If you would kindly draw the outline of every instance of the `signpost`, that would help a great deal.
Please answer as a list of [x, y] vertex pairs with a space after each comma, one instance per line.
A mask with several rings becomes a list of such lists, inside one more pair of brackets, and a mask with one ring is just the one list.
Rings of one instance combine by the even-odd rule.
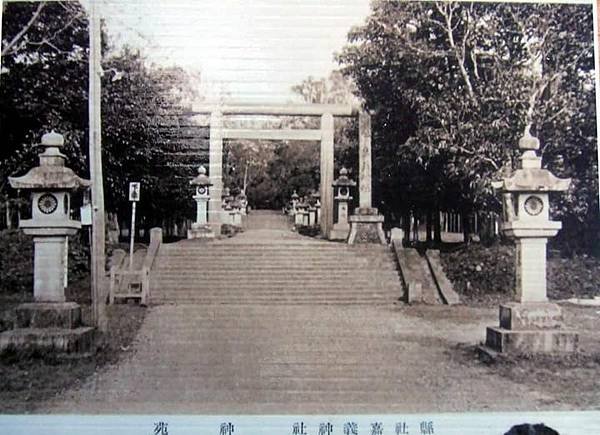
[[132, 271], [133, 269], [134, 240], [135, 234], [135, 224], [136, 204], [140, 197], [140, 182], [129, 182], [129, 199], [132, 203], [131, 229], [130, 230], [130, 247], [129, 266], [129, 270]]

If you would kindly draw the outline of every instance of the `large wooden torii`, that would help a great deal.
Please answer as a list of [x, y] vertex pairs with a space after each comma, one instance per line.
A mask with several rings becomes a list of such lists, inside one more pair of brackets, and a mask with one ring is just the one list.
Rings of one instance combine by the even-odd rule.
[[[328, 237], [333, 226], [333, 189], [332, 184], [334, 180], [334, 116], [346, 117], [359, 116], [359, 198], [360, 208], [371, 208], [371, 130], [370, 115], [354, 105], [328, 104], [265, 105], [247, 104], [220, 104], [194, 107], [193, 114], [210, 114], [209, 159], [209, 175], [213, 184], [209, 206], [209, 223], [217, 233], [223, 220], [221, 197], [223, 189], [222, 175], [223, 155], [223, 140], [228, 139], [303, 140], [320, 142], [320, 169], [321, 231], [323, 236]], [[321, 120], [320, 129], [232, 129], [223, 127], [223, 118], [228, 115], [269, 116], [319, 116]]]

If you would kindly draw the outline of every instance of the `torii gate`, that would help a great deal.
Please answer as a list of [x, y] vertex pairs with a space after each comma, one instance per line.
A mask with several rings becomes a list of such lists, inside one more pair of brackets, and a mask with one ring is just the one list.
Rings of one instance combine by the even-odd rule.
[[[280, 105], [257, 105], [239, 104], [221, 105], [194, 107], [194, 114], [210, 114], [209, 161], [209, 176], [213, 184], [209, 203], [208, 220], [214, 231], [219, 232], [223, 217], [221, 198], [223, 187], [222, 176], [223, 154], [223, 139], [303, 140], [320, 142], [320, 167], [321, 231], [323, 236], [328, 237], [333, 225], [333, 189], [332, 184], [334, 180], [334, 116], [359, 116], [359, 204], [361, 210], [372, 210], [371, 147], [371, 125], [370, 114], [355, 106], [334, 104]], [[223, 118], [228, 115], [269, 116], [321, 116], [320, 129], [235, 129], [223, 128]]]

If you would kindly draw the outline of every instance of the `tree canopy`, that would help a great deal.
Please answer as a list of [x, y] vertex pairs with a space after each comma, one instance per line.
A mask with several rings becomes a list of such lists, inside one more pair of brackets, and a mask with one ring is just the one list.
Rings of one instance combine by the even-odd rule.
[[452, 210], [466, 212], [497, 209], [499, 203], [492, 191], [490, 181], [507, 173], [516, 166], [518, 140], [529, 123], [542, 143], [543, 164], [558, 175], [574, 177], [569, 193], [556, 202], [555, 212], [573, 229], [584, 222], [589, 226], [598, 220], [597, 147], [595, 133], [595, 106], [592, 5], [560, 5], [491, 3], [375, 1], [365, 24], [350, 31], [347, 45], [337, 57], [343, 73], [355, 81], [367, 108], [375, 111], [374, 132], [374, 177], [376, 199], [393, 210]]
[[[4, 145], [0, 151], [0, 196], [14, 195], [7, 186], [7, 176], [22, 173], [37, 163], [35, 145], [44, 133], [53, 129], [65, 136], [67, 165], [83, 176], [88, 173], [88, 24], [85, 10], [76, 2], [20, 2], [5, 4], [2, 47], [3, 55], [0, 94], [0, 128]], [[184, 117], [188, 102], [196, 98], [191, 75], [178, 68], [162, 68], [149, 66], [141, 53], [126, 47], [118, 50], [110, 47], [108, 35], [103, 31], [102, 123], [105, 206], [109, 212], [127, 213], [128, 205], [126, 190], [128, 181], [141, 181], [143, 193], [153, 193], [140, 203], [140, 214], [150, 225], [178, 209], [184, 214], [187, 206], [187, 177], [193, 176], [193, 168], [182, 166], [166, 167], [163, 162], [169, 150], [162, 128], [166, 124], [177, 122]]]

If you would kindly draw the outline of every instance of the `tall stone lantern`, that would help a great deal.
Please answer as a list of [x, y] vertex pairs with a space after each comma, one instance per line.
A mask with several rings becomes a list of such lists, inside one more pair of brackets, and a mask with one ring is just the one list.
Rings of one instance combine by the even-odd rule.
[[79, 177], [69, 168], [65, 167], [66, 156], [59, 151], [64, 145], [64, 137], [53, 131], [44, 135], [40, 145], [44, 150], [39, 156], [39, 166], [33, 168], [22, 177], [8, 177], [11, 187], [31, 192], [32, 202], [32, 215], [31, 219], [21, 221], [20, 226], [25, 234], [33, 236], [34, 250], [34, 264], [33, 303], [22, 304], [16, 308], [14, 329], [0, 334], [0, 349], [9, 346], [42, 348], [62, 352], [87, 352], [92, 350], [93, 338], [93, 328], [81, 326], [81, 310], [78, 304], [66, 301], [65, 291], [67, 280], [68, 236], [75, 235], [81, 227], [80, 222], [70, 218], [71, 200], [71, 192], [91, 186], [91, 181]]
[[487, 331], [486, 346], [500, 352], [519, 353], [570, 351], [576, 350], [578, 340], [576, 332], [563, 329], [562, 314], [560, 307], [556, 304], [548, 302], [546, 287], [546, 245], [549, 238], [555, 236], [562, 226], [560, 222], [550, 220], [549, 211], [549, 192], [567, 191], [571, 180], [558, 178], [549, 171], [541, 168], [541, 158], [535, 153], [539, 148], [539, 140], [531, 135], [528, 126], [523, 137], [519, 140], [519, 148], [523, 151], [518, 168], [512, 175], [500, 181], [493, 183], [493, 187], [501, 193], [503, 200], [503, 210], [504, 218], [500, 228], [503, 234], [515, 240], [516, 250], [516, 301], [500, 305], [500, 328], [490, 327]]
[[348, 170], [342, 166], [339, 177], [331, 184], [334, 188], [334, 201], [337, 205], [337, 221], [333, 226], [328, 239], [335, 240], [347, 240], [350, 230], [350, 226], [348, 222], [348, 210], [349, 202], [353, 199], [350, 195], [350, 189], [356, 186], [356, 182], [352, 180], [348, 177]]
[[291, 194], [291, 199], [292, 207], [291, 212], [294, 216], [295, 215], [297, 206], [300, 198], [296, 191], [297, 190], [294, 190], [292, 196]]
[[188, 239], [204, 238], [214, 238], [214, 233], [208, 223], [207, 217], [208, 211], [208, 205], [210, 198], [209, 189], [212, 184], [209, 177], [206, 174], [206, 168], [201, 165], [198, 169], [198, 175], [190, 181], [190, 184], [196, 187], [196, 191], [193, 197], [197, 204], [196, 222], [192, 224], [192, 228], [188, 230]]

